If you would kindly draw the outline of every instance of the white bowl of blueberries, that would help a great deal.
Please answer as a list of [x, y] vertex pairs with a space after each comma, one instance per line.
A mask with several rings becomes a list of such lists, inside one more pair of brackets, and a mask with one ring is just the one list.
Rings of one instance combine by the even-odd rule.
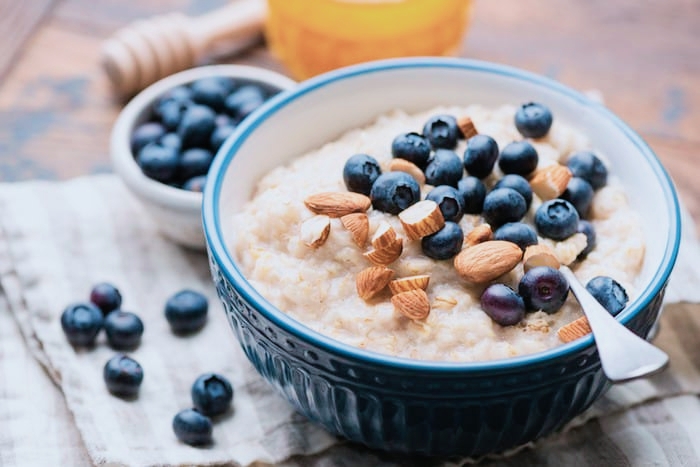
[[166, 237], [186, 247], [202, 249], [205, 245], [201, 219], [202, 192], [212, 160], [223, 143], [235, 130], [239, 123], [274, 95], [295, 85], [294, 81], [278, 73], [260, 68], [240, 65], [214, 65], [195, 68], [172, 75], [151, 85], [132, 99], [121, 112], [113, 128], [110, 147], [113, 167], [132, 193], [140, 200], [157, 223], [160, 230]]

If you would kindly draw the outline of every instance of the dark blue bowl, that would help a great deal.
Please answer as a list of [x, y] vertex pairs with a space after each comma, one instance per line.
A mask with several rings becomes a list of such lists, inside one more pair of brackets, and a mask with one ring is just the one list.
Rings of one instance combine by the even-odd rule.
[[549, 79], [503, 66], [466, 60], [414, 58], [376, 62], [335, 71], [308, 81], [272, 99], [247, 120], [225, 144], [214, 161], [204, 195], [203, 217], [212, 274], [232, 328], [251, 362], [302, 414], [334, 433], [377, 449], [431, 455], [480, 455], [518, 446], [557, 430], [588, 407], [609, 388], [591, 335], [544, 352], [510, 359], [472, 363], [455, 363], [409, 360], [362, 350], [320, 335], [273, 306], [255, 290], [240, 271], [225, 239], [235, 227], [227, 225], [228, 214], [242, 208], [262, 174], [351, 128], [370, 122], [375, 115], [399, 107], [412, 111], [449, 103], [460, 105], [476, 102], [491, 105], [535, 100], [547, 103], [557, 117], [579, 126], [611, 160], [612, 171], [619, 174], [630, 195], [632, 205], [642, 212], [647, 244], [641, 292], [617, 318], [639, 335], [647, 337], [659, 315], [664, 289], [676, 258], [680, 237], [680, 215], [673, 185], [653, 152], [629, 127], [600, 105]]

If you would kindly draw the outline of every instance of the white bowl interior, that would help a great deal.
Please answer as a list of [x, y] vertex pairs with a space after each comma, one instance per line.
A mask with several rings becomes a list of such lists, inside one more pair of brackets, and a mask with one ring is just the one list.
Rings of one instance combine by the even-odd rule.
[[550, 107], [556, 119], [576, 127], [589, 137], [594, 146], [611, 160], [611, 171], [619, 177], [627, 190], [633, 208], [641, 214], [647, 248], [641, 283], [648, 283], [661, 264], [667, 245], [673, 213], [669, 208], [669, 194], [660, 181], [660, 174], [645, 158], [637, 145], [610, 118], [602, 118], [597, 105], [536, 81], [503, 72], [495, 73], [480, 69], [448, 67], [414, 67], [410, 68], [386, 68], [326, 82], [320, 81], [318, 86], [309, 87], [289, 101], [281, 101], [254, 130], [243, 134], [244, 140], [237, 150], [224, 176], [218, 209], [221, 215], [224, 236], [236, 227], [226, 221], [248, 201], [259, 179], [272, 168], [286, 163], [291, 159], [336, 138], [347, 130], [370, 123], [375, 117], [392, 109], [402, 109], [409, 112], [425, 110], [438, 105], [458, 105], [481, 104], [488, 106], [538, 101]]

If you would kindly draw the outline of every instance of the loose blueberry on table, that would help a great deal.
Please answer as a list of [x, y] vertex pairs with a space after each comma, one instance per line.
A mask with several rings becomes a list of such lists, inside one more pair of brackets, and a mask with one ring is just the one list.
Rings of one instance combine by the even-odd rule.
[[117, 354], [109, 360], [104, 366], [103, 377], [109, 392], [117, 396], [130, 398], [137, 395], [144, 376], [143, 369], [139, 363], [132, 358], [122, 354]]
[[119, 310], [115, 310], [105, 317], [104, 327], [108, 342], [111, 347], [117, 350], [132, 350], [139, 346], [144, 329], [143, 323], [137, 315], [131, 312]]
[[205, 325], [207, 319], [208, 305], [208, 301], [206, 297], [198, 292], [190, 290], [182, 290], [168, 299], [166, 303], [164, 313], [172, 331], [176, 334], [187, 334], [197, 332]]
[[69, 342], [76, 347], [87, 347], [93, 345], [99, 332], [103, 328], [104, 319], [102, 311], [91, 303], [76, 303], [70, 305], [65, 308], [61, 316], [61, 326]]
[[261, 84], [243, 80], [239, 82], [227, 77], [210, 77], [197, 80], [189, 84], [174, 87], [155, 100], [146, 121], [137, 126], [132, 132], [130, 144], [133, 155], [144, 175], [162, 183], [190, 191], [201, 191], [201, 178], [194, 182], [194, 178], [206, 175], [215, 154], [228, 136], [232, 134], [238, 123], [278, 91]]
[[109, 283], [104, 282], [98, 284], [93, 287], [90, 293], [90, 301], [100, 309], [105, 316], [112, 311], [117, 309], [121, 306], [122, 298], [120, 291], [113, 285]]
[[210, 418], [202, 414], [195, 409], [185, 409], [174, 416], [172, 423], [172, 428], [177, 438], [184, 443], [193, 446], [201, 446], [211, 444], [213, 440], [212, 437], [213, 425]]
[[221, 375], [214, 373], [206, 373], [197, 378], [193, 384], [191, 390], [191, 395], [194, 407], [198, 412], [211, 417], [225, 413], [231, 405], [234, 393], [233, 388], [229, 381]]

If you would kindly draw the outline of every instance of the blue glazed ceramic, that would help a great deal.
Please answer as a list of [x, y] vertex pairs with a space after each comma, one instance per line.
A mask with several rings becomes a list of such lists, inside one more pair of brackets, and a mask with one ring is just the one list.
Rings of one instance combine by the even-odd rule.
[[376, 115], [398, 107], [413, 112], [440, 104], [516, 104], [530, 100], [546, 103], [557, 117], [581, 129], [611, 161], [611, 171], [619, 175], [630, 196], [631, 204], [642, 214], [647, 247], [640, 294], [617, 318], [639, 335], [647, 336], [659, 315], [664, 289], [676, 257], [680, 236], [680, 217], [676, 196], [670, 179], [649, 147], [628, 127], [601, 105], [549, 79], [496, 64], [454, 59], [413, 58], [375, 62], [335, 71], [305, 82], [268, 102], [240, 126], [216, 156], [204, 195], [203, 218], [212, 274], [232, 328], [244, 351], [257, 370], [304, 415], [334, 433], [377, 449], [429, 455], [480, 455], [518, 446], [553, 432], [590, 406], [610, 385], [603, 374], [592, 336], [540, 353], [505, 360], [471, 363], [417, 361], [369, 352], [337, 342], [300, 324], [266, 301], [245, 279], [225, 241], [237, 227], [229, 224], [230, 214], [239, 210], [254, 191], [256, 181], [267, 171], [340, 135], [343, 131], [371, 122]]

